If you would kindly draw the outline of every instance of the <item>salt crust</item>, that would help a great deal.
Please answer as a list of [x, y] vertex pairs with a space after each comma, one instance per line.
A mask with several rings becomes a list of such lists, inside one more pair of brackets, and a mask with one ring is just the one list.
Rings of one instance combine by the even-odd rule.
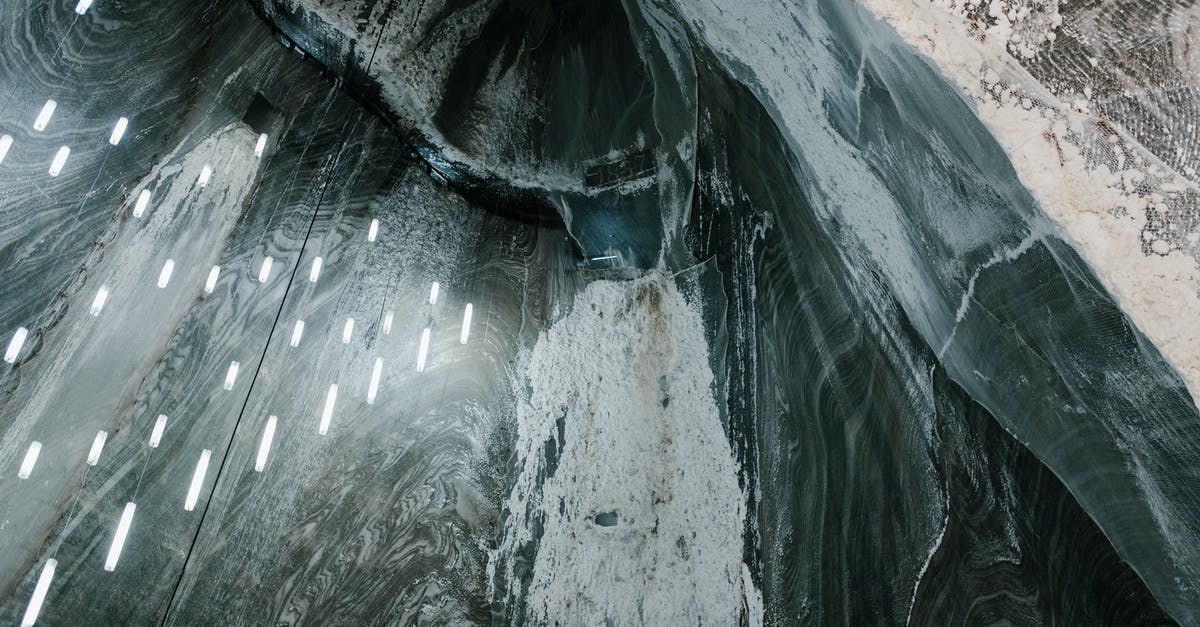
[[[976, 25], [951, 1], [915, 2], [911, 0], [860, 0], [870, 11], [890, 24], [905, 41], [923, 53], [975, 103], [980, 118], [1010, 156], [1017, 175], [1118, 300], [1123, 310], [1180, 372], [1195, 401], [1200, 405], [1200, 327], [1193, 323], [1200, 319], [1200, 270], [1195, 259], [1181, 251], [1165, 251], [1158, 242], [1149, 242], [1153, 255], [1144, 251], [1142, 240], [1147, 208], [1163, 200], [1160, 194], [1139, 192], [1134, 184], [1154, 176], [1165, 189], [1182, 189], [1192, 184], [1172, 172], [1112, 122], [1100, 120], [1088, 111], [1087, 101], [1064, 102], [1045, 89], [1016, 62], [1012, 55], [1028, 56], [1028, 36], [1012, 41], [1022, 11], [1016, 2], [996, 2], [989, 12], [1001, 16], [983, 38], [971, 34]], [[1099, 126], [1110, 127], [1124, 149], [1136, 157], [1121, 162], [1118, 169], [1085, 159], [1085, 150], [1071, 139]], [[1042, 39], [1052, 40], [1060, 19], [1051, 21]]]
[[510, 514], [498, 552], [511, 556], [536, 538], [534, 528], [542, 528], [528, 593], [525, 619], [536, 624], [715, 624], [762, 623], [762, 600], [742, 562], [745, 502], [737, 480], [737, 466], [719, 417], [701, 315], [690, 306], [669, 276], [656, 271], [633, 281], [595, 281], [576, 296], [572, 311], [542, 334], [528, 362], [529, 397], [518, 407], [517, 478], [506, 506]]

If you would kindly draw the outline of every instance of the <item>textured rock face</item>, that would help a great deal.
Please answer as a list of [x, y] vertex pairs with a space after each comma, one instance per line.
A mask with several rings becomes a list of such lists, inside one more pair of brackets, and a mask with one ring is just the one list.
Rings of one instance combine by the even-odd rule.
[[[501, 580], [508, 588], [502, 598], [514, 622], [545, 623], [569, 617], [619, 624], [666, 624], [689, 618], [708, 624], [762, 623], [761, 599], [742, 562], [745, 504], [738, 483], [737, 469], [713, 394], [713, 379], [702, 317], [683, 297], [672, 278], [656, 273], [632, 282], [593, 281], [577, 296], [570, 312], [541, 335], [529, 361], [530, 398], [518, 408], [517, 474], [506, 508], [511, 514], [500, 544]], [[526, 581], [514, 570], [520, 551], [532, 549], [537, 556]], [[530, 532], [537, 527], [544, 531], [537, 539]]]
[[[1118, 309], [1108, 291], [1114, 289], [1186, 370], [1186, 355], [1101, 263], [1102, 284], [1061, 232], [1062, 212], [1041, 205], [1022, 185], [1046, 195], [1008, 155], [950, 86], [895, 35], [851, 3], [812, 3], [790, 8], [718, 3], [684, 6], [650, 2], [625, 5], [626, 31], [658, 47], [641, 46], [634, 70], [689, 95], [675, 111], [688, 149], [670, 152], [650, 141], [657, 166], [695, 160], [692, 198], [658, 194], [665, 233], [680, 212], [689, 218], [685, 241], [693, 259], [718, 258], [727, 298], [724, 388], [734, 446], [752, 490], [749, 540], [771, 620], [932, 619], [998, 615], [1038, 619], [1154, 617], [1153, 604], [1125, 560], [1176, 618], [1190, 622], [1195, 604], [1197, 509], [1191, 465], [1195, 402], [1172, 367]], [[553, 180], [543, 172], [563, 159], [543, 149], [562, 138], [523, 130], [611, 92], [602, 71], [570, 101], [503, 87], [519, 76], [546, 76], [542, 32], [565, 59], [587, 59], [596, 42], [565, 42], [540, 19], [511, 22], [501, 32], [481, 26], [498, 17], [538, 11], [503, 3], [476, 3], [421, 14], [446, 19], [414, 30], [443, 33], [436, 60], [421, 50], [370, 75], [384, 104], [398, 111], [438, 111], [413, 125], [432, 128], [445, 154], [532, 184], [552, 197], [576, 172]], [[1052, 529], [1074, 532], [1103, 548], [1102, 571], [1072, 560]], [[577, 221], [587, 211], [559, 204], [577, 241], [635, 225]], [[520, 106], [480, 105], [478, 112], [444, 115], [460, 93], [475, 94], [470, 103], [500, 102], [500, 94], [519, 96]], [[310, 6], [324, 16], [332, 42], [355, 38], [344, 14]], [[401, 69], [419, 56], [442, 83], [433, 88]], [[1020, 13], [1030, 29], [1056, 27], [1052, 6], [1042, 14]], [[455, 131], [458, 118], [470, 129], [516, 129], [494, 139]], [[379, 41], [412, 41], [411, 31], [383, 26]], [[458, 60], [488, 44], [507, 54]], [[611, 111], [636, 112], [639, 99], [630, 93]], [[1126, 606], [1095, 590], [1128, 589]], [[1160, 284], [1178, 286], [1180, 274], [1157, 271]], [[647, 38], [640, 19], [673, 37]], [[468, 74], [448, 71], [464, 63], [487, 66]], [[1091, 178], [1078, 188], [1102, 190], [1109, 181]], [[1036, 138], [1043, 128], [1026, 121], [1025, 129]], [[1026, 55], [1019, 36], [1009, 53]], [[479, 122], [503, 110], [504, 122]], [[512, 142], [498, 152], [488, 141]], [[505, 45], [479, 43], [503, 36]], [[1046, 513], [1054, 502], [1071, 506]]]
[[1045, 211], [1056, 220], [1131, 317], [1181, 373], [1195, 397], [1200, 397], [1200, 336], [1193, 327], [1175, 321], [1200, 317], [1200, 165], [1195, 122], [1198, 108], [1194, 38], [1198, 19], [1194, 3], [1138, 2], [1010, 2], [998, 0], [981, 4], [868, 0], [864, 3], [895, 27], [907, 42], [921, 50], [974, 102], [981, 117], [1008, 152], [1023, 183], [1033, 191]]
[[[0, 134], [16, 138], [0, 169], [0, 332], [29, 334], [0, 375], [0, 624], [18, 624], [43, 589], [40, 624], [1040, 624], [1200, 623], [1200, 412], [1186, 386], [1188, 334], [1152, 292], [1130, 286], [1149, 267], [1156, 286], [1180, 285], [1182, 243], [1141, 226], [1188, 191], [1111, 164], [1170, 151], [1131, 121], [1165, 126], [1167, 97], [1094, 99], [1066, 119], [1050, 97], [1023, 96], [1104, 40], [1108, 23], [1133, 9], [1015, 2], [941, 11], [941, 22], [885, 0], [796, 2], [267, 0], [133, 5], [98, 1], [87, 11], [27, 0], [1, 5]], [[1123, 56], [1109, 76], [1123, 87], [1156, 84]], [[39, 132], [30, 123], [48, 96], [60, 103], [56, 120]], [[916, 50], [929, 27], [968, 42]], [[59, 145], [75, 147], [65, 170], [53, 178], [45, 170]], [[129, 503], [137, 505], [119, 561], [112, 552]], [[1061, 72], [1058, 95], [1089, 87], [1075, 72]], [[118, 115], [131, 120], [120, 146], [104, 143]], [[1191, 62], [1182, 43], [1168, 48], [1178, 69]], [[1099, 145], [1114, 162], [1086, 169]], [[98, 460], [89, 451], [99, 430], [108, 436]], [[1132, 113], [1133, 101], [1157, 107], [1149, 118]], [[1046, 33], [1075, 42], [1057, 54]], [[33, 441], [41, 456], [25, 469]]]

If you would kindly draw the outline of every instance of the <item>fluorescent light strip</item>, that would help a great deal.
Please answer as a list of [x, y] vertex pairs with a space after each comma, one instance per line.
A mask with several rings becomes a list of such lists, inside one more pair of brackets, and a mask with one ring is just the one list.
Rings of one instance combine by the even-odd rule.
[[203, 449], [199, 459], [188, 490], [184, 507], [185, 511], [193, 511], [198, 499], [200, 492], [207, 470], [211, 453], [209, 449]]
[[347, 318], [343, 329], [342, 338], [342, 342], [347, 345], [351, 340], [354, 327], [354, 318]]
[[383, 328], [383, 333], [386, 335], [390, 334], [391, 328], [393, 323], [394, 315], [392, 311], [388, 311], [384, 317]]
[[473, 305], [469, 303], [465, 306], [461, 331], [460, 336], [460, 344], [467, 344], [469, 336], [471, 323], [473, 314]]
[[116, 567], [123, 549], [136, 509], [136, 504], [132, 502], [127, 502], [120, 518], [104, 564], [104, 570], [110, 572], [114, 571]]
[[15, 331], [7, 347], [4, 357], [4, 361], [11, 364], [15, 362], [23, 346], [28, 334], [28, 329], [22, 326]]
[[0, 135], [0, 163], [2, 163], [9, 151], [13, 143], [13, 138], [8, 135]]
[[203, 166], [201, 171], [197, 180], [197, 185], [200, 187], [205, 187], [208, 183], [211, 177], [212, 173], [212, 169], [210, 165], [207, 164]]
[[322, 413], [318, 431], [320, 435], [325, 435], [330, 425], [337, 396], [338, 390], [337, 384], [332, 384], [329, 389]]
[[266, 256], [262, 262], [258, 276], [259, 283], [265, 283], [269, 278], [273, 263], [273, 258], [270, 256]]
[[151, 199], [151, 192], [148, 190], [142, 190], [139, 195], [134, 207], [133, 214], [134, 218], [141, 218]]
[[168, 285], [173, 272], [174, 264], [173, 259], [167, 259], [160, 272], [157, 283], [157, 288], [164, 288]]
[[148, 444], [151, 448], [157, 448], [159, 445], [163, 436], [168, 418], [165, 414], [160, 414], [157, 418], [150, 438]]
[[42, 446], [41, 442], [33, 441], [28, 448], [18, 472], [18, 478], [23, 479], [29, 479], [40, 453]]
[[419, 351], [417, 365], [417, 371], [422, 373], [425, 369], [430, 340], [431, 329], [427, 327], [423, 330], [420, 341]]
[[129, 120], [124, 117], [118, 118], [118, 120], [110, 136], [109, 141], [110, 144], [115, 146], [119, 144], [124, 135], [128, 125]]
[[55, 559], [51, 558], [46, 561], [40, 574], [22, 620], [21, 627], [34, 627], [54, 576], [57, 564]]
[[257, 141], [254, 152], [256, 158], [260, 158], [264, 153], [267, 143], [268, 139], [268, 135], [264, 133], [260, 135]]
[[294, 347], [298, 347], [302, 337], [304, 329], [304, 320], [297, 320], [294, 326], [290, 342], [290, 346]]
[[219, 265], [214, 265], [210, 270], [204, 288], [204, 292], [210, 294], [214, 291], [221, 269]]
[[436, 304], [440, 291], [440, 284], [436, 281], [434, 281], [431, 286], [429, 298], [429, 304], [433, 305]]
[[376, 399], [381, 377], [383, 363], [381, 358], [377, 358], [374, 363], [369, 385], [367, 397], [367, 404], [373, 404]]
[[96, 434], [86, 460], [87, 464], [94, 467], [98, 462], [107, 438], [107, 432], [102, 430]]
[[53, 160], [48, 172], [50, 176], [55, 177], [59, 175], [66, 163], [71, 151], [69, 147], [61, 146], [57, 152]]
[[309, 276], [309, 281], [315, 283], [318, 279], [323, 265], [323, 261], [322, 257], [318, 256], [313, 260]]
[[277, 416], [270, 415], [263, 432], [254, 467], [256, 472], [262, 472], [267, 462], [277, 423]]
[[55, 111], [57, 104], [55, 100], [49, 98], [40, 111], [33, 125], [33, 130], [40, 132], [45, 130]]
[[237, 361], [231, 361], [224, 382], [224, 389], [228, 391], [233, 389], [240, 367], [240, 363]]
[[92, 0], [79, 0], [75, 8], [75, 12], [79, 15], [85, 14], [92, 4]]
[[370, 224], [367, 239], [370, 242], [374, 242], [377, 236], [379, 228], [379, 219], [373, 219]]
[[106, 303], [109, 293], [109, 289], [105, 286], [102, 285], [99, 289], [93, 301], [89, 312], [93, 317], [98, 316], [102, 311]]

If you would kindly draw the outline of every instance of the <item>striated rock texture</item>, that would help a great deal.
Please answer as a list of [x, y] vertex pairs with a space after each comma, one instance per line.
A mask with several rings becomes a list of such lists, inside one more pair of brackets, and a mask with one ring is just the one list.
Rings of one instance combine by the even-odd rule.
[[[505, 509], [510, 513], [498, 548], [507, 618], [516, 623], [587, 622], [622, 624], [666, 624], [684, 620], [708, 624], [762, 623], [761, 598], [742, 561], [745, 508], [734, 460], [715, 399], [708, 347], [696, 292], [691, 306], [670, 277], [655, 273], [632, 282], [594, 281], [577, 295], [570, 312], [541, 335], [529, 359], [530, 398], [518, 408], [517, 474]], [[520, 552], [536, 554], [531, 573], [518, 573]]]
[[995, 0], [983, 3], [948, 1], [865, 0], [864, 4], [895, 27], [905, 40], [926, 55], [973, 101], [980, 116], [1011, 157], [1018, 175], [1119, 300], [1127, 313], [1183, 375], [1195, 399], [1200, 397], [1200, 331], [1176, 321], [1200, 318], [1200, 156], [1196, 126], [1199, 98], [1194, 40], [1200, 17], [1193, 2], [1056, 2]]
[[[1067, 5], [940, 6], [940, 22], [884, 0], [807, 0], [791, 3], [528, 0], [222, 0], [148, 5], [97, 1], [81, 15], [69, 3], [20, 0], [0, 5], [0, 134], [15, 139], [0, 168], [0, 338], [29, 334], [0, 372], [0, 624], [16, 624], [37, 608], [40, 624], [1165, 624], [1200, 624], [1200, 412], [1188, 387], [1188, 301], [1134, 286], [1143, 269], [1151, 286], [1186, 286], [1181, 240], [1141, 226], [1186, 191], [1168, 170], [1111, 165], [1150, 160], [1172, 142], [1139, 146], [1136, 112], [1098, 125], [1090, 98], [1025, 97], [1049, 40], [1031, 34], [1067, 29]], [[1128, 8], [1074, 13], [1080, 51]], [[119, 518], [137, 505], [122, 552], [114, 556]], [[31, 124], [48, 97], [59, 109], [44, 131]], [[74, 148], [58, 177], [46, 170], [62, 145]], [[118, 116], [130, 120], [123, 142], [105, 142]], [[1123, 89], [1152, 81], [1122, 69]], [[99, 431], [108, 437], [99, 458], [88, 459]], [[1086, 165], [1106, 145], [1104, 169]]]
[[[367, 58], [352, 42], [368, 31], [391, 56], [361, 83], [378, 104], [437, 144], [430, 162], [464, 163], [536, 191], [558, 208], [585, 256], [609, 252], [593, 245], [645, 224], [685, 236], [618, 261], [636, 266], [658, 254], [660, 265], [675, 269], [715, 256], [727, 301], [724, 346], [714, 346], [731, 440], [749, 490], [746, 550], [770, 622], [884, 622], [967, 620], [1153, 622], [1167, 618], [1196, 623], [1198, 567], [1196, 405], [1182, 378], [1120, 308], [1109, 290], [1117, 289], [1134, 320], [1154, 324], [1120, 288], [1085, 262], [1054, 207], [1044, 207], [1024, 186], [1036, 187], [955, 88], [894, 33], [851, 2], [766, 5], [647, 2], [623, 3], [624, 31], [610, 15], [592, 38], [571, 40], [579, 22], [576, 4], [483, 2], [399, 7], [386, 20], [354, 22], [349, 5], [267, 2], [267, 13], [320, 21], [331, 59]], [[607, 145], [586, 129], [579, 137], [589, 156], [629, 154], [621, 129], [650, 88], [624, 92], [612, 82], [642, 76], [655, 85], [655, 115], [637, 119], [653, 157], [658, 216], [633, 209], [621, 221], [580, 220], [587, 207], [561, 201], [564, 188], [593, 186], [587, 170], [556, 147], [573, 139], [569, 112], [586, 112], [594, 123], [622, 119]], [[630, 38], [639, 60], [594, 67], [611, 37]], [[676, 194], [681, 162], [696, 180], [690, 194]], [[586, 76], [567, 99], [555, 87], [569, 75]], [[1099, 189], [1101, 181], [1083, 180], [1078, 190]], [[1043, 128], [1029, 123], [1026, 133], [1036, 140]], [[617, 104], [594, 104], [625, 92]], [[1097, 561], [1072, 558], [1081, 549]]]

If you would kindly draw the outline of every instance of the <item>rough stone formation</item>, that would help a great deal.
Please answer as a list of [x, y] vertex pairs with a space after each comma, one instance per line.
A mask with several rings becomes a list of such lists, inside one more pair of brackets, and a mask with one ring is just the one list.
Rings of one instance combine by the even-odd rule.
[[[1073, 246], [1087, 235], [1064, 220], [1059, 198], [1044, 189], [1056, 186], [1073, 194], [1103, 193], [1113, 182], [1099, 177], [1036, 184], [1024, 163], [1009, 164], [1013, 146], [1001, 132], [999, 146], [946, 84], [895, 36], [851, 4], [831, 3], [767, 9], [721, 3], [680, 7], [652, 2], [625, 5], [628, 36], [655, 84], [678, 83], [668, 93], [697, 93], [694, 108], [675, 111], [669, 134], [643, 130], [639, 136], [679, 136], [678, 117], [695, 121], [675, 152], [619, 134], [569, 159], [549, 146], [575, 133], [560, 120], [615, 90], [603, 69], [589, 65], [614, 29], [588, 41], [576, 41], [539, 10], [493, 2], [449, 5], [439, 11], [397, 9], [375, 33], [390, 53], [369, 77], [384, 104], [440, 142], [442, 154], [540, 186], [553, 203], [571, 176], [587, 185], [587, 171], [570, 164], [656, 149], [659, 173], [696, 152], [696, 193], [689, 199], [667, 193], [679, 186], [657, 184], [665, 233], [682, 209], [695, 233], [723, 230], [701, 207], [727, 207], [748, 195], [746, 180], [761, 173], [706, 171], [704, 155], [744, 126], [762, 127], [741, 137], [746, 144], [781, 143], [773, 157], [753, 160], [760, 170], [782, 162], [761, 198], [744, 208], [745, 254], [757, 264], [776, 238], [789, 243], [775, 253], [789, 264], [721, 270], [742, 279], [728, 289], [733, 316], [745, 315], [757, 352], [730, 340], [730, 378], [742, 377], [744, 387], [727, 401], [753, 420], [743, 471], [762, 487], [761, 543], [767, 616], [827, 616], [843, 606], [828, 599], [827, 571], [814, 565], [790, 567], [809, 574], [775, 572], [775, 563], [819, 563], [821, 552], [783, 561], [817, 525], [799, 523], [819, 511], [850, 528], [854, 510], [829, 513], [828, 498], [794, 509], [771, 504], [804, 483], [804, 474], [776, 483], [780, 468], [803, 458], [778, 449], [782, 423], [809, 424], [818, 418], [782, 391], [797, 369], [792, 359], [775, 363], [769, 373], [744, 371], [771, 355], [770, 321], [790, 299], [811, 296], [804, 281], [778, 295], [765, 288], [796, 272], [796, 255], [812, 256], [818, 247], [793, 235], [801, 230], [828, 234], [839, 265], [856, 278], [842, 286], [860, 300], [854, 326], [917, 342], [891, 357], [908, 376], [895, 389], [933, 399], [954, 396], [944, 385], [960, 389], [1066, 484], [1066, 488], [1177, 617], [1190, 620], [1197, 558], [1188, 547], [1197, 534], [1188, 461], [1197, 451], [1178, 434], [1196, 412], [1194, 401], [1173, 369], [1120, 314], [1107, 290], [1113, 289], [1176, 365], [1192, 376], [1189, 332], [1155, 319], [1164, 302], [1099, 263], [1101, 284]], [[898, 616], [928, 608], [966, 612], [922, 600], [924, 576], [946, 537], [962, 533], [952, 488], [940, 469], [953, 446], [940, 442], [935, 399], [921, 420], [898, 408], [900, 433], [923, 433], [909, 457], [891, 462], [925, 469], [899, 476], [927, 477], [896, 490], [914, 503], [905, 531], [880, 534], [897, 543], [891, 601], [878, 600], [878, 612]], [[300, 2], [286, 5], [324, 23], [330, 42], [357, 38], [345, 10]], [[1049, 129], [1019, 119], [1013, 124], [1052, 148], [1067, 167], [1077, 129]], [[1164, 187], [1133, 174], [1136, 192], [1103, 209], [1140, 217], [1147, 198]], [[1154, 268], [1156, 286], [1182, 290], [1187, 311], [1190, 259]], [[586, 255], [597, 225], [572, 222], [574, 204], [556, 204]], [[878, 490], [859, 472], [852, 483], [822, 486], [844, 499]], [[568, 100], [559, 99], [560, 74], [589, 77]], [[740, 100], [705, 86], [721, 75], [748, 93]], [[1047, 600], [1025, 608], [1042, 619], [1064, 610]], [[719, 163], [731, 169], [751, 151], [737, 145]], [[1161, 246], [1139, 234], [1133, 243], [1139, 258]], [[985, 85], [1000, 102], [1013, 102], [1008, 86]], [[974, 459], [984, 473], [1002, 473], [998, 461]], [[1108, 138], [1122, 132], [1114, 120], [1101, 147], [1124, 151]], [[797, 225], [796, 211], [816, 212], [814, 224]], [[862, 462], [850, 448], [826, 459]], [[1133, 135], [1124, 160], [1143, 159]], [[1016, 106], [1026, 113], [1044, 105], [1017, 97]], [[588, 110], [626, 113], [640, 101], [630, 96], [625, 108]], [[1086, 242], [1079, 249], [1093, 264], [1097, 249]], [[855, 607], [875, 607], [856, 588]], [[694, 260], [722, 250], [693, 248]], [[1010, 545], [1022, 547], [1018, 533], [1004, 532]], [[777, 415], [761, 414], [782, 395]], [[1190, 223], [1174, 221], [1184, 240]], [[931, 362], [916, 358], [927, 345]], [[958, 434], [959, 448], [972, 436]]]
[[1192, 39], [1200, 16], [1192, 3], [1145, 1], [1079, 2], [994, 0], [983, 4], [947, 1], [865, 0], [865, 4], [895, 27], [905, 40], [930, 57], [975, 103], [981, 117], [1010, 155], [1023, 183], [1034, 192], [1043, 208], [1058, 222], [1133, 319], [1183, 375], [1194, 397], [1200, 397], [1200, 330], [1176, 321], [1200, 318], [1200, 143], [1196, 124], [1200, 97], [1195, 78], [1200, 69]]
[[[0, 377], [0, 624], [18, 624], [50, 559], [58, 565], [40, 614], [42, 624], [483, 624], [698, 624], [1200, 623], [1200, 415], [1195, 400], [1196, 302], [1192, 67], [1176, 4], [991, 2], [982, 6], [888, 0], [745, 3], [306, 0], [95, 5], [82, 16], [58, 4], [23, 0], [0, 5], [0, 132], [16, 139], [0, 171], [0, 330], [27, 327], [29, 339]], [[123, 507], [138, 509], [118, 566], [102, 570]], [[1148, 55], [1125, 52], [1114, 28], [1141, 28], [1164, 43]], [[202, 449], [213, 461], [192, 508], [183, 499]], [[45, 98], [56, 97], [61, 117], [42, 133], [29, 125]], [[76, 147], [63, 174], [47, 178], [46, 165], [59, 144]], [[43, 447], [29, 480], [14, 473], [32, 440]], [[132, 120], [120, 147], [103, 142], [118, 115]], [[279, 428], [261, 470], [256, 466], [269, 416]], [[98, 429], [109, 437], [96, 465], [84, 461]], [[463, 306], [475, 307], [469, 340]]]

